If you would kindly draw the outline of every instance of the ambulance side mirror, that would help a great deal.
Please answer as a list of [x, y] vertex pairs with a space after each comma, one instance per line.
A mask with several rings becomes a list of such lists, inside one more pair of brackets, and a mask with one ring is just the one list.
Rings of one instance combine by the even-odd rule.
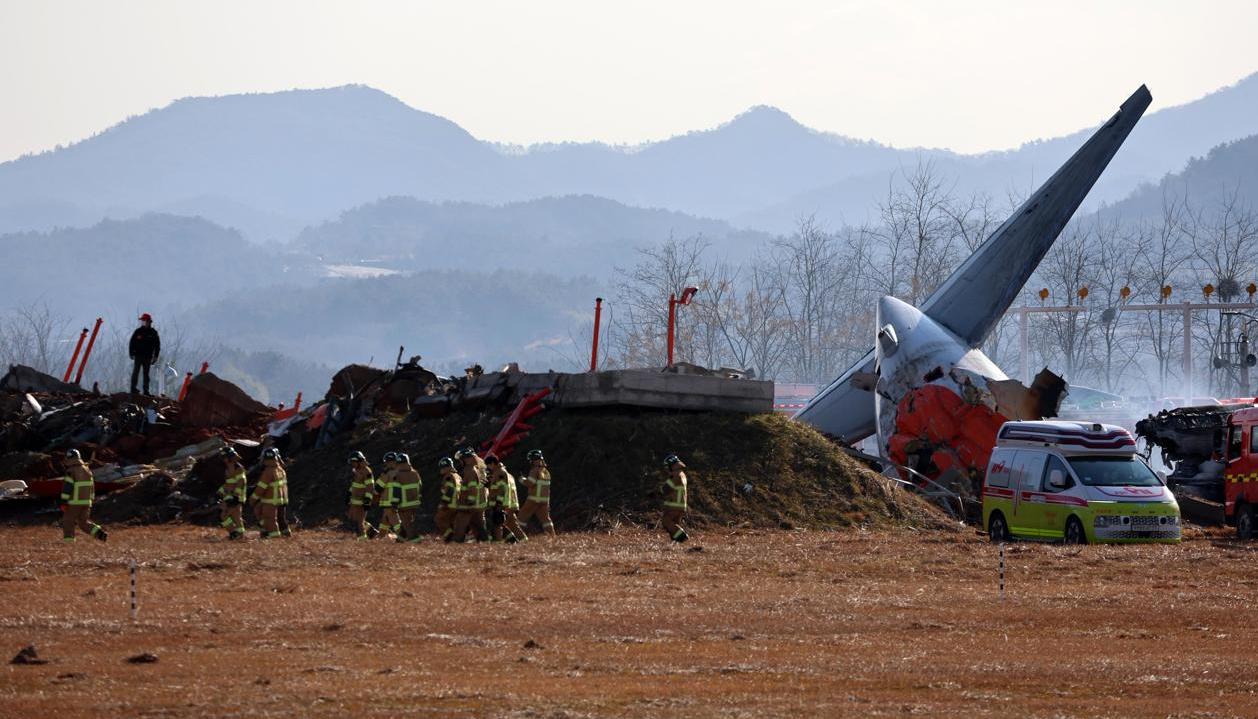
[[1049, 474], [1049, 485], [1054, 488], [1059, 489], [1066, 489], [1069, 485], [1068, 480], [1063, 472], [1057, 469], [1052, 469]]

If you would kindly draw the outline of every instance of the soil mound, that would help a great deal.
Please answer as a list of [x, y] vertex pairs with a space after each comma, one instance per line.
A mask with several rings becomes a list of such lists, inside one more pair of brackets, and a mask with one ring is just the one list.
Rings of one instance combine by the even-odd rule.
[[[531, 420], [534, 429], [504, 461], [514, 476], [525, 474], [524, 454], [531, 448], [543, 449], [554, 478], [551, 516], [560, 528], [570, 530], [606, 528], [622, 522], [645, 523], [657, 519], [661, 500], [656, 491], [665, 477], [663, 458], [675, 452], [685, 460], [690, 484], [691, 524], [780, 528], [829, 528], [905, 525], [936, 528], [952, 525], [942, 515], [917, 497], [893, 487], [808, 426], [774, 414], [689, 413], [615, 410], [549, 410]], [[436, 462], [462, 446], [476, 446], [499, 430], [503, 416], [459, 411], [443, 418], [403, 421], [377, 418], [325, 447], [302, 454], [289, 465], [290, 511], [308, 526], [336, 520], [344, 514], [349, 483], [348, 454], [362, 450], [377, 471], [385, 451], [406, 451], [425, 481], [421, 525], [429, 528], [438, 493]]]

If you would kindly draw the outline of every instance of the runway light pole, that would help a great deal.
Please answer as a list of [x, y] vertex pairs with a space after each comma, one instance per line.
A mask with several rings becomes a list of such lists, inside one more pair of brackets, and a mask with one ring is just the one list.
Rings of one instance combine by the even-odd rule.
[[590, 372], [597, 372], [597, 367], [599, 342], [601, 319], [601, 311], [603, 298], [597, 296], [595, 308], [592, 347], [590, 366]]
[[683, 290], [680, 300], [675, 294], [670, 294], [668, 309], [667, 342], [667, 366], [671, 367], [674, 363], [675, 334], [676, 324], [676, 307], [687, 305], [698, 290], [696, 287], [688, 287]]

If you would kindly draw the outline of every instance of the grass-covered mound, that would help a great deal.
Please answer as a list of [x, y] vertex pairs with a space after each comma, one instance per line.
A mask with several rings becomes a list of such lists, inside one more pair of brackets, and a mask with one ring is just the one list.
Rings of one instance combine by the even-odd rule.
[[[892, 487], [811, 428], [778, 415], [617, 410], [546, 411], [532, 419], [534, 429], [505, 461], [509, 470], [518, 477], [525, 472], [524, 452], [535, 447], [545, 451], [553, 477], [552, 515], [560, 529], [587, 529], [611, 526], [619, 522], [646, 523], [657, 519], [661, 500], [654, 492], [665, 477], [663, 458], [674, 452], [685, 460], [690, 483], [691, 525], [833, 528], [860, 526], [940, 526], [941, 516], [917, 498]], [[438, 492], [436, 460], [469, 443], [477, 447], [500, 429], [503, 415], [463, 413], [440, 419], [372, 421], [332, 445], [300, 455], [289, 465], [291, 512], [307, 525], [336, 519], [344, 513], [350, 475], [346, 460], [350, 452], [361, 449], [378, 472], [382, 455], [388, 451], [406, 451], [425, 481], [421, 526], [429, 527]]]

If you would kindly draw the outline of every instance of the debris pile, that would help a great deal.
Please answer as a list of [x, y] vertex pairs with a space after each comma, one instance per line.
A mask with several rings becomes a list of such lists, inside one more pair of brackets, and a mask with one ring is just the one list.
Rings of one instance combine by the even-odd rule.
[[[217, 490], [225, 475], [220, 453], [229, 444], [241, 455], [255, 483], [262, 449], [273, 446], [282, 452], [288, 469], [291, 517], [305, 525], [339, 522], [344, 515], [350, 474], [345, 459], [360, 449], [377, 468], [385, 452], [406, 451], [425, 480], [421, 527], [430, 528], [437, 499], [436, 461], [467, 445], [483, 450], [496, 438], [509, 468], [520, 475], [526, 449], [543, 448], [554, 476], [552, 516], [561, 529], [607, 529], [622, 523], [650, 523], [658, 514], [664, 457], [675, 452], [685, 457], [692, 477], [692, 516], [695, 524], [761, 527], [835, 527], [901, 524], [941, 526], [939, 516], [918, 498], [898, 490], [810, 428], [771, 413], [772, 384], [718, 374], [627, 371], [577, 375], [524, 373], [512, 365], [499, 372], [470, 371], [458, 378], [442, 377], [422, 367], [416, 358], [389, 371], [353, 364], [337, 372], [324, 399], [302, 409], [280, 412], [256, 402], [236, 386], [208, 373], [193, 378], [183, 401], [75, 392], [54, 393], [11, 391], [0, 395], [0, 479], [23, 479], [34, 496], [55, 497], [59, 489], [61, 452], [76, 447], [92, 467], [100, 496], [93, 515], [105, 522], [217, 521]], [[722, 402], [765, 410], [711, 411], [701, 407]], [[530, 403], [526, 418], [515, 408]]]
[[[104, 395], [67, 385], [29, 368], [13, 367], [5, 378], [6, 387], [20, 387], [0, 393], [0, 480], [8, 487], [24, 484], [20, 491], [4, 491], [5, 502], [47, 501], [59, 497], [63, 472], [61, 459], [67, 449], [78, 449], [91, 468], [100, 500], [97, 514], [112, 521], [130, 520], [161, 521], [173, 518], [195, 503], [175, 497], [181, 485], [196, 478], [198, 462], [217, 455], [228, 441], [247, 449], [258, 446], [273, 410], [249, 398], [239, 388], [207, 373], [194, 380], [184, 403], [163, 398]], [[209, 497], [203, 497], [194, 504], [204, 505]]]

